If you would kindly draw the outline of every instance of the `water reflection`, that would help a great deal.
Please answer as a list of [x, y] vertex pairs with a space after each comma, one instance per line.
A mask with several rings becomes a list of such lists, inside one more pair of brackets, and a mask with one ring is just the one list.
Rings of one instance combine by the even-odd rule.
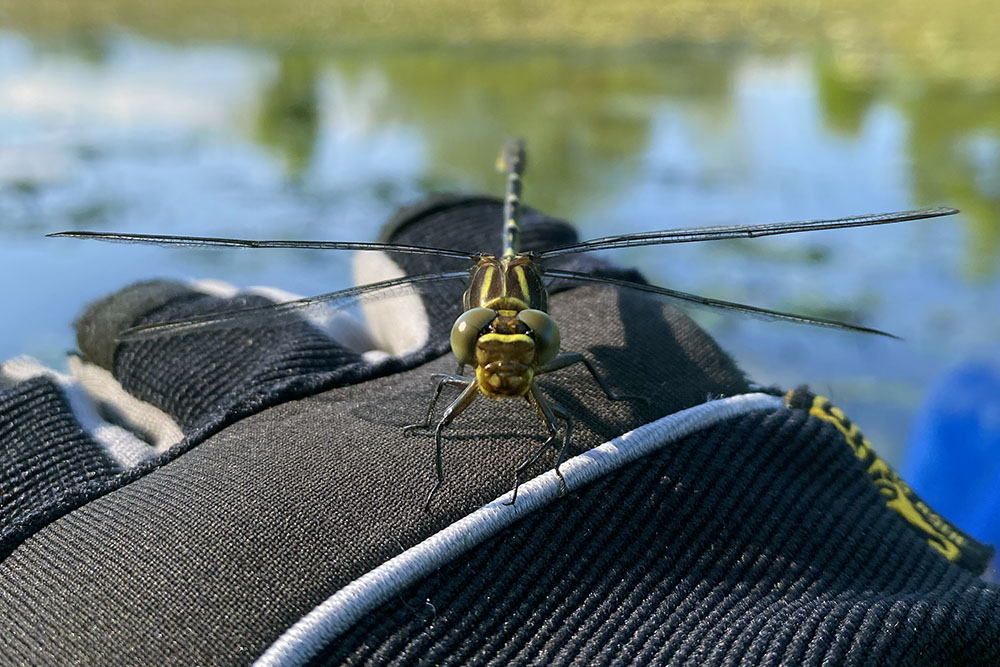
[[641, 265], [651, 278], [689, 291], [865, 322], [907, 336], [905, 347], [720, 320], [717, 333], [754, 376], [765, 382], [829, 381], [843, 408], [878, 395], [884, 414], [854, 415], [870, 435], [902, 439], [901, 415], [940, 368], [973, 351], [996, 356], [1000, 325], [1000, 85], [949, 78], [892, 77], [883, 71], [856, 67], [830, 50], [771, 52], [696, 44], [621, 51], [516, 52], [489, 49], [332, 52], [166, 44], [123, 33], [50, 44], [9, 33], [0, 37], [0, 229], [0, 282], [17, 326], [0, 328], [0, 359], [27, 351], [58, 365], [62, 351], [72, 346], [69, 323], [85, 302], [138, 278], [219, 276], [240, 284], [270, 284], [305, 293], [330, 290], [348, 282], [346, 263], [317, 255], [196, 253], [45, 242], [42, 233], [71, 227], [242, 236], [371, 239], [392, 210], [436, 189], [497, 192], [499, 185], [491, 163], [502, 136], [521, 133], [531, 148], [526, 199], [534, 206], [578, 222], [583, 236], [720, 222], [807, 218], [943, 203], [964, 209], [963, 217], [939, 224], [753, 243], [639, 251], [616, 258]]
[[906, 154], [912, 169], [911, 178], [917, 201], [952, 201], [964, 211], [968, 234], [963, 269], [972, 278], [987, 278], [997, 273], [1000, 254], [1000, 81], [987, 86], [981, 79], [955, 77], [906, 80], [905, 85], [844, 64], [838, 66], [837, 61], [829, 55], [816, 61], [817, 87], [821, 94], [824, 116], [830, 127], [849, 136], [857, 136], [868, 113], [880, 98], [891, 98], [907, 122]]
[[957, 82], [933, 82], [921, 88], [902, 103], [911, 128], [908, 143], [908, 151], [914, 166], [913, 186], [922, 199], [943, 198], [955, 200], [963, 209], [968, 225], [964, 269], [971, 276], [984, 278], [996, 274], [1000, 247], [1000, 87], [988, 90]]
[[317, 59], [305, 54], [293, 53], [281, 55], [278, 60], [278, 71], [272, 82], [263, 90], [256, 123], [256, 138], [263, 145], [274, 148], [284, 157], [291, 178], [297, 178], [309, 167], [316, 142], [320, 114], [318, 88], [319, 63]]

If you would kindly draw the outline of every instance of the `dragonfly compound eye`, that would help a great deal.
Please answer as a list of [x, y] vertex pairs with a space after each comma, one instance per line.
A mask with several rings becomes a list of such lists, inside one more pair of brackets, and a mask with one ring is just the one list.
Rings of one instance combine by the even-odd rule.
[[486, 308], [478, 307], [465, 311], [456, 321], [451, 332], [450, 340], [453, 353], [462, 364], [473, 364], [475, 360], [475, 347], [482, 330], [497, 316], [496, 311]]
[[544, 365], [556, 357], [559, 353], [561, 340], [559, 329], [554, 320], [544, 311], [531, 309], [527, 309], [519, 312], [516, 317], [531, 330], [536, 348], [536, 364]]

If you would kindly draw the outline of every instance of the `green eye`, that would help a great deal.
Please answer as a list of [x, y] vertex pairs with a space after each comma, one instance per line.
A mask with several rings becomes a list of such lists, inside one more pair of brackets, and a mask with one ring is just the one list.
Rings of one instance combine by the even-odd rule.
[[452, 329], [450, 339], [452, 351], [461, 364], [473, 364], [475, 357], [475, 346], [481, 330], [493, 320], [498, 314], [492, 309], [477, 307], [464, 312], [456, 321]]
[[518, 312], [517, 318], [531, 329], [536, 347], [536, 360], [539, 365], [544, 365], [556, 357], [559, 353], [561, 340], [558, 327], [553, 319], [546, 313], [540, 310], [529, 309]]

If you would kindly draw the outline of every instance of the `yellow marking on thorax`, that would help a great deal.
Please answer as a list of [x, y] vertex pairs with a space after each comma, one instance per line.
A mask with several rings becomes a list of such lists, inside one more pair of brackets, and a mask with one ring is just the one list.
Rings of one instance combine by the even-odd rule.
[[522, 295], [528, 296], [529, 292], [529, 285], [524, 267], [515, 265], [514, 270], [518, 280]]
[[483, 304], [483, 307], [492, 309], [504, 314], [513, 316], [518, 312], [528, 309], [528, 304], [522, 300], [515, 297], [504, 295], [493, 299]]
[[485, 274], [483, 277], [480, 294], [479, 303], [483, 303], [487, 300], [494, 275], [496, 271], [494, 267], [490, 266], [486, 267]]

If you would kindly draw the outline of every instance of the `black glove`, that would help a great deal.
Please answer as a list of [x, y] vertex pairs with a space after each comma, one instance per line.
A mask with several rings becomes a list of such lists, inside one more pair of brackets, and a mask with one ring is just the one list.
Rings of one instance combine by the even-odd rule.
[[[0, 395], [3, 519], [0, 595], [9, 631], [0, 634], [0, 652], [13, 662], [170, 663], [184, 664], [346, 662], [713, 662], [990, 664], [1000, 659], [998, 590], [978, 579], [990, 552], [933, 514], [879, 461], [856, 429], [824, 401], [801, 391], [782, 398], [752, 390], [734, 362], [686, 316], [629, 290], [595, 286], [556, 292], [550, 310], [562, 329], [563, 349], [584, 353], [613, 392], [638, 398], [611, 401], [580, 365], [542, 377], [538, 383], [572, 418], [571, 459], [561, 466], [565, 490], [554, 473], [555, 447], [533, 465], [513, 507], [502, 504], [517, 469], [547, 438], [540, 419], [524, 401], [477, 401], [444, 432], [444, 484], [425, 512], [424, 499], [435, 482], [433, 437], [403, 434], [403, 426], [423, 420], [435, 373], [454, 373], [447, 337], [461, 304], [433, 284], [412, 299], [380, 301], [373, 330], [332, 337], [312, 321], [288, 317], [264, 326], [244, 318], [230, 326], [115, 342], [130, 326], [267, 303], [262, 296], [222, 297], [171, 282], [135, 285], [91, 307], [77, 324], [80, 354], [72, 363], [75, 379], [27, 378], [26, 363], [6, 365]], [[389, 226], [386, 240], [475, 251], [492, 250], [500, 204], [489, 198], [443, 198], [401, 213]], [[523, 246], [529, 250], [573, 241], [564, 224], [528, 211]], [[455, 269], [448, 261], [405, 254], [390, 264], [360, 260], [410, 275]], [[632, 280], [639, 277], [580, 255], [565, 268]], [[393, 355], [374, 349], [371, 341], [389, 341]]]

